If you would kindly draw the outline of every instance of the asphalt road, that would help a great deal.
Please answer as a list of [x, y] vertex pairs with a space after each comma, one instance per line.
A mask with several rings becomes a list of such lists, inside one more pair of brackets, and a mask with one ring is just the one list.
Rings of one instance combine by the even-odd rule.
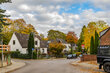
[[70, 63], [75, 61], [79, 59], [68, 59], [70, 60], [64, 59], [56, 59], [52, 60], [48, 59], [50, 60], [13, 60], [16, 61], [21, 61], [26, 63], [26, 66], [22, 68], [12, 72], [10, 73], [87, 73], [85, 72], [79, 71], [81, 70], [76, 67], [70, 64]]

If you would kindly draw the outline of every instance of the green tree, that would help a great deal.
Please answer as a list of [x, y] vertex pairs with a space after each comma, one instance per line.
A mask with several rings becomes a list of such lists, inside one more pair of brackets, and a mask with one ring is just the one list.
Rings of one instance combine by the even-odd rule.
[[94, 54], [94, 37], [92, 35], [91, 39], [90, 48], [90, 54]]
[[66, 36], [67, 35], [62, 32], [57, 30], [49, 30], [48, 33], [48, 39], [51, 40], [56, 40], [56, 38], [65, 40]]
[[32, 57], [32, 48], [34, 48], [34, 34], [31, 32], [29, 36], [28, 43], [28, 54], [31, 59]]
[[97, 49], [99, 45], [99, 36], [96, 30], [95, 32], [95, 43], [94, 47], [95, 45], [94, 50], [94, 54], [97, 54]]
[[77, 43], [78, 47], [78, 52], [81, 52], [82, 50], [82, 49], [81, 45], [85, 43], [83, 43], [84, 41], [84, 29], [87, 27], [84, 25], [80, 34], [80, 37]]
[[[5, 21], [7, 20], [3, 18], [8, 17], [8, 16], [4, 14], [6, 12], [6, 10], [1, 9], [1, 6], [0, 9], [0, 42], [3, 36], [3, 34], [1, 34], [3, 26], [4, 25], [8, 25]], [[5, 3], [11, 2], [11, 0], [0, 0], [0, 4]]]

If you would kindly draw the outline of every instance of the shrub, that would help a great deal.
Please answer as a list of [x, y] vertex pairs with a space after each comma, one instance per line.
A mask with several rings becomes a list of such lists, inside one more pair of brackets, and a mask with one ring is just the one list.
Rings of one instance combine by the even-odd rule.
[[76, 52], [77, 57], [78, 56], [81, 55], [81, 52]]
[[33, 53], [33, 59], [37, 59], [37, 54], [35, 50]]
[[11, 57], [13, 58], [17, 58], [26, 59], [30, 59], [30, 56], [27, 54], [22, 54], [18, 51], [11, 51]]
[[27, 54], [20, 54], [19, 53], [18, 58], [25, 59], [31, 59], [29, 55]]
[[20, 52], [18, 51], [11, 51], [11, 57], [14, 58], [19, 58], [19, 56]]

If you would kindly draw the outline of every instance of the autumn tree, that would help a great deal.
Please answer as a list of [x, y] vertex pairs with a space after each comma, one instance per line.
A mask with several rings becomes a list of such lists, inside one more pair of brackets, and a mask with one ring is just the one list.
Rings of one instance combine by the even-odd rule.
[[66, 41], [71, 44], [71, 55], [73, 52], [73, 45], [77, 43], [78, 38], [76, 36], [74, 32], [68, 32], [67, 36], [66, 37]]
[[10, 28], [7, 28], [10, 26], [3, 26], [3, 30], [2, 28], [3, 31], [1, 32], [3, 35], [3, 44], [8, 45], [9, 42], [11, 38], [13, 33], [10, 31], [9, 32]]
[[44, 40], [44, 34], [40, 34], [41, 39]]
[[49, 30], [48, 33], [48, 39], [51, 40], [56, 40], [58, 37], [58, 39], [62, 39], [65, 40], [66, 36], [67, 35], [62, 32], [57, 30]]
[[104, 21], [98, 21], [96, 22], [89, 22], [85, 29], [83, 31], [84, 40], [83, 43], [84, 44], [86, 49], [88, 48], [88, 52], [90, 52], [90, 47], [91, 37], [93, 36], [95, 39], [95, 32], [96, 30], [99, 36], [99, 32], [109, 27], [108, 26]]
[[[3, 13], [5, 13], [7, 11], [0, 8], [0, 41], [1, 41], [3, 34], [1, 34], [3, 26], [4, 25], [9, 25], [6, 23], [6, 19], [3, 18], [7, 17], [9, 17]], [[8, 3], [12, 1], [10, 0], [0, 0], [0, 4], [4, 3]]]
[[49, 44], [49, 48], [52, 55], [56, 57], [60, 57], [64, 48], [66, 48], [64, 47], [66, 46], [61, 43], [55, 42], [53, 42]]
[[7, 26], [3, 25], [3, 30], [2, 28], [3, 32], [2, 30], [3, 38], [3, 42], [4, 44], [8, 44], [8, 43], [11, 38], [13, 33], [16, 32], [24, 34], [31, 34], [29, 33], [34, 32], [35, 35], [38, 35], [38, 33], [35, 29], [33, 25], [29, 24], [25, 24], [27, 23], [23, 20], [25, 19], [17, 19], [13, 20], [11, 19], [5, 18], [7, 23], [9, 23], [11, 24]]

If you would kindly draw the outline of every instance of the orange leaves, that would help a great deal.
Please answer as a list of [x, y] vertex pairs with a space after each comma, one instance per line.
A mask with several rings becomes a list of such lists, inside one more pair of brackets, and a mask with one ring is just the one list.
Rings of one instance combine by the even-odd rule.
[[54, 42], [49, 44], [50, 52], [55, 56], [56, 55], [60, 55], [63, 50], [65, 47], [66, 46], [61, 43]]
[[66, 48], [64, 47], [66, 46], [61, 43], [54, 42], [49, 44], [49, 48], [62, 49]]
[[78, 39], [75, 34], [74, 32], [68, 32], [67, 36], [66, 37], [66, 41], [69, 43], [77, 43]]
[[89, 22], [86, 28], [83, 29], [85, 30], [81, 31], [85, 33], [83, 34], [84, 38], [84, 42], [83, 42], [85, 46], [86, 50], [88, 48], [89, 49], [90, 48], [90, 44], [91, 36], [95, 37], [95, 29], [98, 33], [106, 28], [108, 28], [108, 24], [107, 26], [106, 23], [103, 21], [99, 21], [97, 22]]

